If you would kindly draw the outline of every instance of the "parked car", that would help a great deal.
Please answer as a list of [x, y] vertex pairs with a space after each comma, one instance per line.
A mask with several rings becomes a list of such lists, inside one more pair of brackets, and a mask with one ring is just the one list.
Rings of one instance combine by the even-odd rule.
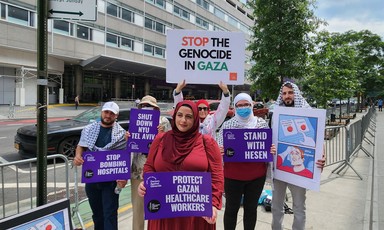
[[[62, 154], [70, 158], [74, 157], [77, 144], [80, 138], [81, 132], [84, 127], [95, 120], [100, 120], [101, 112], [101, 107], [99, 106], [83, 112], [71, 119], [60, 121], [49, 122], [47, 125], [47, 154]], [[17, 150], [19, 155], [24, 158], [31, 158], [36, 157], [37, 147], [37, 134], [36, 125], [27, 125], [29, 126], [24, 126], [18, 129], [14, 141], [14, 145]], [[130, 108], [120, 106], [120, 109], [118, 118], [118, 122], [124, 129], [128, 130], [130, 113]]]
[[[217, 109], [220, 103], [220, 101], [218, 100], [207, 100], [209, 105], [210, 113], [211, 114], [213, 114]], [[231, 118], [235, 115], [235, 111], [234, 111], [233, 107], [229, 106], [231, 107], [229, 108], [227, 113], [225, 121], [226, 120], [227, 120]]]
[[260, 117], [264, 119], [267, 119], [269, 114], [269, 109], [265, 107], [263, 103], [261, 102], [255, 102], [253, 106], [253, 114], [256, 116]]

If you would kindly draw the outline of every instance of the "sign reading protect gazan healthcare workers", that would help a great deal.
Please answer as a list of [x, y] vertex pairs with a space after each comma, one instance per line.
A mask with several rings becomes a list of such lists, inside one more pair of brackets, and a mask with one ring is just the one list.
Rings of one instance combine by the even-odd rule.
[[131, 109], [130, 114], [130, 122], [129, 127], [130, 137], [127, 142], [127, 149], [132, 152], [148, 153], [151, 145], [155, 137], [158, 132], [157, 128], [159, 124], [160, 115], [160, 111], [156, 110], [135, 109]]
[[245, 45], [245, 38], [242, 32], [205, 31], [202, 30], [167, 30], [167, 51], [166, 74], [166, 83], [178, 83], [182, 80], [186, 80], [187, 84], [217, 84], [221, 81], [226, 84], [235, 85], [244, 85], [244, 79]]
[[189, 172], [178, 171], [174, 172], [144, 173], [144, 185], [146, 189], [146, 193], [144, 197], [145, 219], [155, 219], [179, 217], [190, 216], [212, 216], [212, 195], [211, 174], [207, 172]]
[[269, 162], [273, 161], [273, 156], [270, 152], [272, 141], [272, 129], [224, 129], [223, 132], [224, 156], [223, 159], [224, 162]]
[[110, 150], [106, 151], [100, 151], [92, 152], [88, 151], [83, 153], [84, 162], [82, 166], [82, 183], [90, 183], [130, 179], [130, 161], [131, 157], [129, 153], [125, 150]]

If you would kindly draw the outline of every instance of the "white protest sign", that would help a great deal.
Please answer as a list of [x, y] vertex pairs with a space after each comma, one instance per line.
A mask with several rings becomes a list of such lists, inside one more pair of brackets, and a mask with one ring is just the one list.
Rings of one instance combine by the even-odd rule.
[[325, 123], [326, 111], [323, 109], [295, 108], [275, 106], [272, 120], [273, 138], [273, 142], [278, 150], [274, 158], [274, 178], [283, 181], [308, 189], [316, 191], [320, 189], [321, 170], [316, 165], [317, 160], [322, 159], [323, 150]]
[[192, 30], [167, 30], [167, 53], [166, 76], [166, 83], [177, 83], [185, 79], [188, 84], [217, 84], [221, 81], [226, 84], [233, 85], [244, 85], [245, 42], [245, 38], [242, 32], [203, 31]]

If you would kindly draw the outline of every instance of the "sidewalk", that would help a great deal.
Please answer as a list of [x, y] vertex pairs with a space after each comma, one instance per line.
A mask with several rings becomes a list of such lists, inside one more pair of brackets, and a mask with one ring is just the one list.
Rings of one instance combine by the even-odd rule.
[[[383, 154], [384, 148], [384, 112], [376, 111], [376, 128], [375, 139], [369, 134], [365, 134], [375, 145], [374, 147], [364, 140], [363, 144], [364, 148], [375, 157], [375, 161], [361, 150], [356, 154], [352, 161], [352, 167], [363, 177], [362, 181], [351, 168], [347, 166], [340, 174], [332, 174], [332, 170], [339, 166], [336, 164], [325, 168], [322, 174], [320, 192], [307, 191], [307, 222], [306, 229], [311, 230], [313, 229], [352, 230], [384, 229], [384, 214], [380, 212], [384, 205], [384, 166], [384, 158]], [[130, 189], [128, 188], [123, 190], [120, 198], [119, 229], [126, 230], [131, 230], [132, 215], [130, 203]], [[48, 117], [69, 117], [74, 116], [90, 108], [87, 106], [80, 106], [78, 110], [75, 110], [73, 105], [55, 105], [48, 107]], [[272, 216], [270, 212], [265, 212], [261, 205], [258, 209], [258, 218], [256, 230], [271, 229], [270, 224], [271, 224]], [[36, 119], [35, 106], [16, 107], [15, 120], [20, 119]], [[89, 209], [88, 214], [84, 214], [87, 204], [82, 204], [80, 212], [84, 222], [91, 230], [92, 227]], [[8, 120], [7, 115], [9, 111], [9, 106], [0, 106], [0, 120]], [[217, 226], [218, 230], [224, 229], [223, 224], [223, 217], [225, 206], [218, 215]], [[284, 222], [286, 229], [291, 229], [293, 218], [292, 214], [286, 214]], [[238, 225], [237, 230], [243, 230], [242, 221], [243, 216], [241, 207], [238, 216]], [[287, 203], [292, 209], [292, 200], [290, 197]], [[356, 120], [363, 115], [358, 113]]]
[[[0, 105], [0, 120], [9, 120], [32, 119], [37, 119], [36, 110], [36, 106], [31, 106], [31, 105], [20, 107], [22, 106], [14, 106], [13, 109], [8, 105]], [[48, 106], [47, 115], [49, 118], [60, 117], [72, 117], [77, 115], [87, 110], [96, 105], [97, 104], [81, 104], [76, 111], [74, 104], [56, 104]]]

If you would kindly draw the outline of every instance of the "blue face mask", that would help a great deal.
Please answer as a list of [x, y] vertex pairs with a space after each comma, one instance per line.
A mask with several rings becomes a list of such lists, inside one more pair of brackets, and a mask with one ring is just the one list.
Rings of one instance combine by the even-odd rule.
[[248, 117], [251, 113], [252, 111], [250, 107], [245, 107], [247, 108], [236, 108], [236, 112], [240, 117], [244, 118]]

